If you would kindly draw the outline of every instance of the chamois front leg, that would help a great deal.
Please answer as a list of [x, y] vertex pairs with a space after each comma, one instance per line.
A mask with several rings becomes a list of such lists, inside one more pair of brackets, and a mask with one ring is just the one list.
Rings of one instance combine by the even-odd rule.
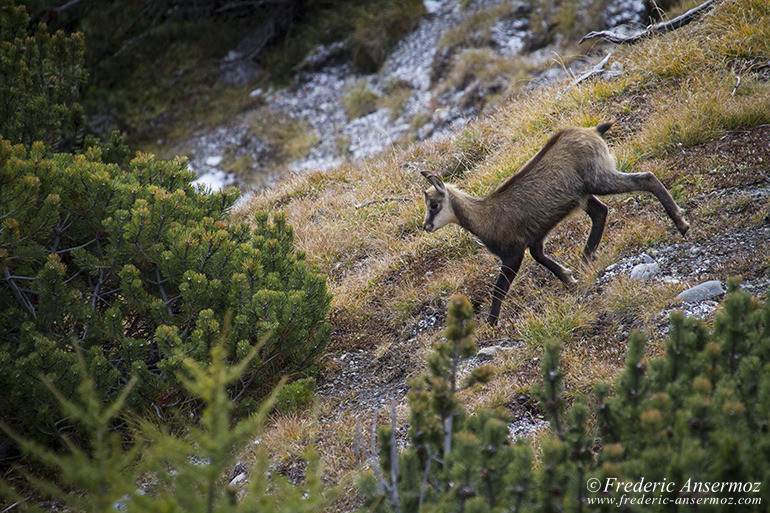
[[510, 287], [517, 273], [523, 258], [523, 250], [503, 260], [500, 274], [492, 292], [492, 302], [488, 319], [488, 323], [492, 326], [496, 325], [499, 315], [502, 302]]
[[548, 269], [562, 281], [568, 289], [573, 290], [577, 283], [577, 281], [570, 270], [564, 267], [554, 260], [544, 254], [544, 244], [543, 239], [541, 239], [530, 246], [530, 253], [535, 260], [537, 262], [544, 266]]

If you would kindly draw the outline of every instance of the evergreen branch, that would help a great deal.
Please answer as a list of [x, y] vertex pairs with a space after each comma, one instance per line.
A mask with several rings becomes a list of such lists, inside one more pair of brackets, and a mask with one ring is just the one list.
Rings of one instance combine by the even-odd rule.
[[79, 270], [70, 277], [63, 282], [64, 284], [68, 284], [80, 275], [82, 272], [83, 271]]
[[97, 299], [100, 299], [99, 294], [101, 288], [105, 281], [105, 269], [100, 270], [100, 275], [94, 290], [91, 301], [91, 305], [94, 310], [96, 309], [96, 305]]
[[12, 277], [7, 267], [4, 267], [5, 278], [11, 289], [14, 296], [21, 305], [24, 311], [34, 319], [37, 319], [36, 311], [30, 300], [26, 296], [18, 287]]
[[58, 246], [60, 242], [61, 237], [65, 230], [61, 225], [62, 223], [66, 223], [69, 220], [70, 214], [67, 214], [67, 216], [63, 222], [55, 229], [56, 233], [56, 238], [52, 244], [51, 253], [57, 253]]
[[20, 505], [22, 501], [18, 501], [10, 505], [2, 511], [2, 513], [6, 513], [10, 511], [14, 508]]
[[[71, 247], [66, 249], [58, 250], [54, 249], [56, 248], [52, 248], [51, 253], [54, 254], [60, 254], [69, 252], [77, 249], [81, 249], [86, 247], [87, 246], [92, 244], [97, 241], [97, 237], [79, 246]], [[57, 241], [57, 246], [58, 244], [58, 239]]]
[[166, 294], [163, 284], [164, 281], [161, 276], [159, 268], [156, 266], [155, 271], [156, 269], [156, 276], [158, 281], [157, 284], [163, 300], [165, 304], [167, 311], [168, 315], [173, 318], [173, 311], [171, 308], [170, 303]]
[[[18, 212], [24, 203], [22, 202], [20, 206], [11, 211], [6, 214], [0, 216], [0, 221], [12, 216]], [[0, 233], [2, 233], [2, 230], [0, 230]], [[2, 201], [6, 201], [5, 199]]]
[[33, 280], [37, 279], [35, 277], [31, 277], [15, 275], [11, 275], [6, 278], [8, 278], [16, 280]]
[[448, 455], [451, 449], [452, 436], [453, 426], [453, 422], [454, 414], [452, 413], [445, 419], [444, 424], [444, 453], [445, 457]]

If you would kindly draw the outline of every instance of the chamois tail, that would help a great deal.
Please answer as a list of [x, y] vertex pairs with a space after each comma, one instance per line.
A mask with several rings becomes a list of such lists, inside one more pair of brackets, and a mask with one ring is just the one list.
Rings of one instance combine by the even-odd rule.
[[604, 136], [605, 133], [611, 128], [613, 124], [612, 122], [608, 122], [597, 126], [596, 129], [600, 136]]

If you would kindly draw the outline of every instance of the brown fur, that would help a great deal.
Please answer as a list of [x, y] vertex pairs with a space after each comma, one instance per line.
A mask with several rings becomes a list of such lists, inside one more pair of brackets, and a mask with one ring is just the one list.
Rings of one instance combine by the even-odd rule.
[[494, 289], [489, 323], [496, 324], [501, 303], [520, 265], [525, 249], [529, 248], [531, 255], [571, 288], [576, 282], [571, 272], [543, 253], [543, 241], [552, 228], [576, 209], [582, 208], [592, 220], [592, 227], [584, 251], [584, 259], [590, 258], [598, 245], [603, 232], [607, 209], [595, 196], [645, 190], [656, 196], [683, 236], [690, 226], [682, 216], [683, 212], [676, 204], [664, 186], [650, 173], [625, 174], [617, 171], [607, 145], [601, 135], [609, 129], [609, 123], [595, 128], [567, 128], [556, 133], [537, 154], [516, 173], [484, 198], [472, 197], [453, 186], [443, 184], [440, 178], [428, 172], [422, 173], [434, 185], [425, 192], [426, 210], [425, 229], [431, 232], [453, 221], [478, 237], [488, 249], [502, 259], [502, 270]]

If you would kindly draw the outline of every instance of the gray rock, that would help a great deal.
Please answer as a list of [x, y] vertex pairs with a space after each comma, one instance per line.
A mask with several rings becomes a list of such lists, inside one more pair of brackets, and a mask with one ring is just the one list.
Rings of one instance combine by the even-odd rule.
[[677, 296], [677, 298], [686, 303], [696, 303], [719, 296], [725, 293], [725, 291], [721, 282], [717, 280], [712, 280], [700, 284], [684, 291]]
[[635, 265], [631, 271], [630, 276], [632, 280], [647, 281], [660, 274], [660, 268], [658, 264], [654, 262], [650, 263], [646, 263]]
[[477, 357], [479, 361], [486, 361], [490, 360], [504, 352], [508, 351], [512, 349], [511, 347], [507, 347], [496, 345], [479, 349], [477, 353]]

